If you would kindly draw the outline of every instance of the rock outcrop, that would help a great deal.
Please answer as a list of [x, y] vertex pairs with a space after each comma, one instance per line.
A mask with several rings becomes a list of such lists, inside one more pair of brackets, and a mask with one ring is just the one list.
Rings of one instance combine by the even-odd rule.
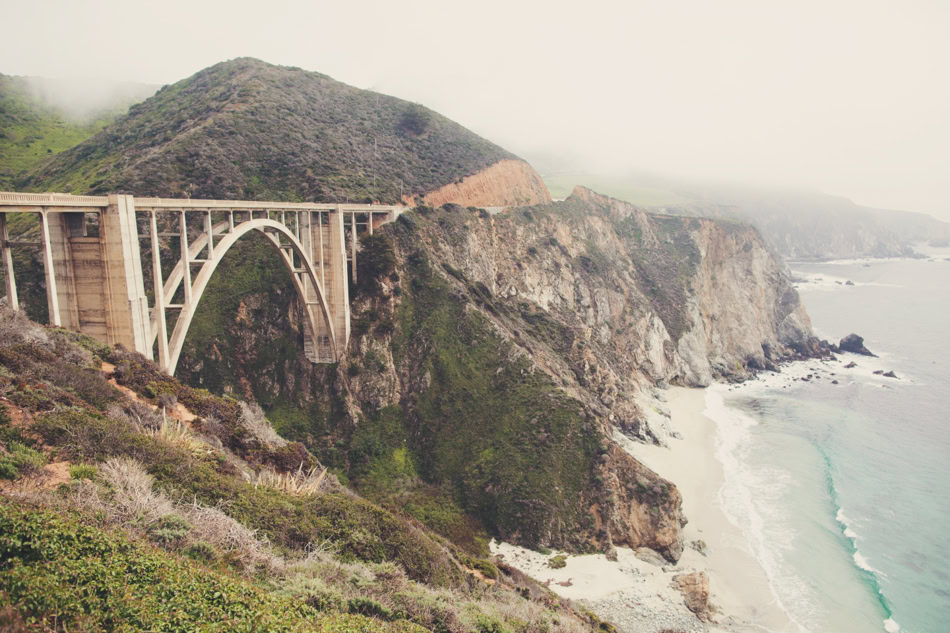
[[711, 609], [709, 602], [710, 592], [708, 575], [704, 571], [681, 574], [673, 578], [673, 586], [683, 594], [685, 605], [703, 621], [708, 621]]
[[[424, 195], [422, 203], [429, 206], [438, 207], [448, 203], [454, 203], [462, 206], [491, 207], [524, 206], [550, 202], [551, 197], [540, 175], [526, 161], [507, 159], [500, 161], [473, 175], [465, 177]], [[412, 199], [405, 199], [412, 205]]]
[[876, 356], [864, 346], [864, 338], [858, 335], [853, 333], [840, 340], [838, 347], [842, 352], [848, 352], [868, 356]]

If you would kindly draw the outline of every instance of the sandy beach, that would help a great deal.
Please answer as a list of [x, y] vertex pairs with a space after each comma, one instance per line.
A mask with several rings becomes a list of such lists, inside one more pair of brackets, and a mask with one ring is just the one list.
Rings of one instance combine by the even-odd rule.
[[[668, 447], [650, 446], [629, 440], [618, 433], [615, 439], [636, 458], [665, 478], [676, 484], [682, 495], [684, 513], [689, 521], [683, 532], [686, 549], [676, 566], [657, 561], [650, 562], [629, 549], [618, 548], [618, 560], [612, 563], [603, 555], [568, 556], [566, 567], [552, 570], [547, 564], [551, 556], [503, 543], [492, 543], [492, 550], [507, 562], [543, 582], [548, 582], [551, 589], [563, 597], [582, 602], [600, 616], [610, 620], [626, 633], [657, 633], [667, 630], [687, 632], [715, 631], [793, 633], [798, 628], [785, 614], [773, 596], [764, 570], [751, 553], [740, 528], [733, 524], [721, 508], [719, 498], [724, 478], [724, 469], [716, 457], [717, 433], [715, 422], [704, 415], [707, 391], [702, 389], [673, 388], [658, 393], [657, 409], [669, 408], [671, 436]], [[706, 571], [710, 581], [711, 602], [717, 611], [708, 622], [703, 622], [687, 609], [683, 595], [672, 586], [674, 576], [694, 571]], [[705, 555], [690, 545], [696, 541], [705, 542]]]

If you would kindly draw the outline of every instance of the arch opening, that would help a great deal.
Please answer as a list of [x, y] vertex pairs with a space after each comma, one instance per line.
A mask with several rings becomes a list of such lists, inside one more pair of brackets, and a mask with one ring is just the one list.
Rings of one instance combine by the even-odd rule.
[[[225, 256], [241, 238], [253, 232], [260, 233], [274, 250], [288, 273], [304, 314], [303, 324], [305, 337], [309, 335], [314, 341], [319, 331], [329, 332], [328, 343], [334, 361], [339, 357], [333, 323], [320, 278], [299, 240], [286, 226], [273, 220], [260, 218], [246, 221], [236, 225], [234, 229], [215, 239], [213, 257], [204, 263], [192, 282], [191, 301], [183, 303], [169, 340], [169, 373], [174, 374], [198, 306], [204, 296], [210, 282]], [[180, 261], [164, 285], [163, 294], [169, 298], [174, 295], [182, 276], [182, 265]], [[206, 236], [203, 243], [196, 240], [195, 248], [200, 249], [206, 244]], [[308, 299], [308, 282], [316, 298]], [[218, 226], [213, 228], [217, 232]]]

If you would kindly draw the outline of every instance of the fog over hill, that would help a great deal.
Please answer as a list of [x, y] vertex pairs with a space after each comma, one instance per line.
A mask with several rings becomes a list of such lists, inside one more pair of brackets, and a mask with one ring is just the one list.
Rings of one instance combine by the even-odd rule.
[[[116, 191], [147, 195], [259, 199], [398, 202], [404, 197], [425, 194], [471, 176], [503, 160], [518, 160], [514, 155], [422, 105], [349, 86], [318, 73], [269, 64], [250, 58], [242, 58], [215, 65], [160, 90], [93, 138], [65, 152], [17, 182], [23, 188], [99, 193]], [[539, 178], [530, 172], [537, 184], [537, 200], [530, 191], [522, 200], [498, 201], [532, 203], [548, 199]]]
[[554, 197], [565, 197], [576, 184], [585, 184], [616, 197], [653, 210], [672, 214], [733, 219], [756, 226], [777, 253], [788, 259], [820, 259], [913, 256], [915, 242], [950, 239], [950, 225], [924, 213], [866, 207], [842, 197], [798, 189], [689, 181], [639, 172], [623, 174], [586, 170], [569, 161], [559, 160], [548, 155], [532, 157]]

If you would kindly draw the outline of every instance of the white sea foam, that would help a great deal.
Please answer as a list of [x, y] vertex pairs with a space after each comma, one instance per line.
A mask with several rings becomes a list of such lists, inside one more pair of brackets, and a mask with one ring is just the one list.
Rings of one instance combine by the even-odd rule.
[[896, 621], [892, 618], [888, 618], [888, 619], [884, 621], [884, 628], [887, 633], [897, 633], [900, 631], [900, 627]]
[[857, 533], [853, 530], [851, 525], [842, 508], [839, 508], [835, 518], [842, 526], [844, 528], [843, 533], [847, 538], [851, 539], [856, 548], [858, 538], [860, 538]]
[[[750, 436], [750, 431], [757, 423], [753, 418], [726, 406], [723, 395], [728, 387], [718, 384], [706, 389], [704, 415], [716, 423], [716, 457], [724, 468], [724, 482], [719, 492], [720, 504], [728, 520], [742, 531], [745, 538], [745, 549], [758, 560], [768, 579], [769, 589], [776, 603], [796, 626], [799, 633], [808, 633], [811, 629], [810, 623], [801, 621], [813, 614], [808, 594], [807, 584], [782, 565], [785, 545], [792, 542], [794, 534], [766, 534], [766, 524], [773, 532], [777, 527], [788, 523], [773, 515], [780, 512], [779, 500], [789, 484], [790, 477], [777, 469], [755, 473], [745, 466], [740, 455]], [[786, 600], [794, 601], [796, 607], [794, 616], [787, 607]], [[756, 497], [766, 503], [757, 503], [753, 498], [753, 488]]]
[[816, 273], [800, 271], [792, 271], [793, 279], [793, 284], [798, 290], [821, 291], [844, 290], [864, 286], [898, 287], [896, 285], [877, 282], [868, 282], [854, 281], [848, 278], [829, 275], [825, 273]]

